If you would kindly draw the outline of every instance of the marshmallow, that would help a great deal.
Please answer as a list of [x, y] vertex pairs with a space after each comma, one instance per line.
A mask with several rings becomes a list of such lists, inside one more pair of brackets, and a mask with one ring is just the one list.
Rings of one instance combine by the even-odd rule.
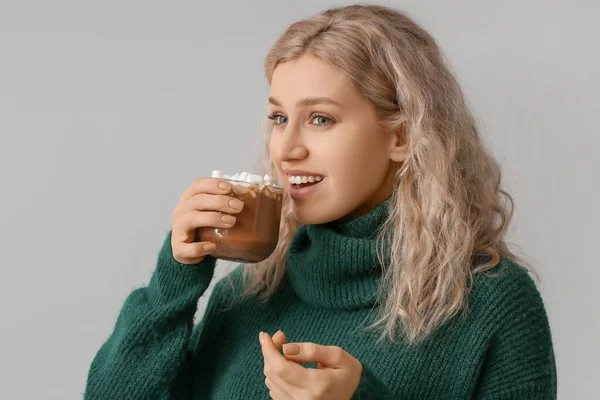
[[213, 178], [225, 179], [243, 182], [245, 185], [243, 186], [250, 186], [254, 187], [259, 190], [262, 190], [264, 186], [277, 186], [274, 178], [266, 173], [263, 178], [259, 175], [253, 174], [246, 172], [237, 173], [232, 176], [223, 174], [221, 170], [215, 170], [211, 173]]
[[264, 181], [263, 183], [263, 178], [259, 175], [250, 175], [249, 178], [249, 183], [251, 183], [253, 185], [261, 185], [266, 183]]

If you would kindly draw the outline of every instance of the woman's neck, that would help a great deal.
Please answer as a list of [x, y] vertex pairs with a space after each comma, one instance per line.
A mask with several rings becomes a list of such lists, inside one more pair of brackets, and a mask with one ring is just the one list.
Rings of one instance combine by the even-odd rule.
[[369, 306], [375, 303], [381, 274], [381, 268], [377, 259], [376, 240], [379, 229], [387, 217], [390, 197], [368, 211], [365, 215], [358, 217], [348, 215], [335, 221], [323, 224], [300, 226], [290, 245], [288, 256], [288, 279], [294, 290], [302, 300], [314, 306], [326, 308], [355, 309]]

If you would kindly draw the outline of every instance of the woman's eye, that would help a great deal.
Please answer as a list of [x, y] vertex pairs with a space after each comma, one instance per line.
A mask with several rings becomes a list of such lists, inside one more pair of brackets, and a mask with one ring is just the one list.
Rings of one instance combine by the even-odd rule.
[[[332, 122], [331, 118], [322, 115], [316, 114], [311, 115], [311, 121], [318, 121], [313, 125], [320, 126], [330, 125]], [[272, 120], [273, 120], [275, 125], [279, 125], [287, 123], [287, 117], [279, 114], [271, 114], [267, 117]]]
[[272, 120], [273, 120], [275, 125], [279, 125], [286, 122], [281, 122], [280, 118], [285, 118], [284, 116], [277, 114], [271, 114], [267, 117]]
[[[326, 125], [330, 122], [330, 118], [326, 117], [321, 115], [315, 114], [312, 119], [314, 122], [314, 120], [318, 120], [322, 121], [314, 125], [321, 126]], [[324, 120], [325, 120], [325, 122], [321, 122]]]

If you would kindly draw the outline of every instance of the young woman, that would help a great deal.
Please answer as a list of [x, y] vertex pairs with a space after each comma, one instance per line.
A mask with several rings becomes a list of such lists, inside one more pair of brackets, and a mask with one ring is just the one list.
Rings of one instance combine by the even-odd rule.
[[[172, 227], [161, 249], [155, 271], [147, 287], [134, 290], [126, 300], [111, 336], [97, 353], [89, 371], [85, 397], [92, 399], [263, 399], [544, 399], [556, 397], [556, 369], [549, 323], [542, 298], [524, 264], [509, 249], [504, 239], [513, 211], [512, 197], [501, 189], [501, 167], [484, 146], [456, 80], [449, 71], [433, 38], [406, 16], [387, 7], [354, 5], [330, 10], [291, 25], [270, 51], [264, 65], [270, 86], [266, 170], [286, 183], [279, 245], [269, 258], [257, 264], [240, 265], [216, 284], [201, 322], [192, 326], [197, 303], [212, 281], [216, 259], [210, 255], [215, 245], [193, 242], [196, 227], [231, 227], [220, 216], [237, 214], [244, 205], [230, 199], [231, 187], [217, 178], [199, 178], [183, 193], [173, 213]], [[290, 180], [306, 175], [324, 177], [304, 197]]]

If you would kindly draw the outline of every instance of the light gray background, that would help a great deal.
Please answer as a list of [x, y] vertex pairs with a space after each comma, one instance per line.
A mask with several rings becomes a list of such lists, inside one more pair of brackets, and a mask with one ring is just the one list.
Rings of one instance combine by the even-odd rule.
[[[0, 1], [0, 206], [2, 273], [1, 281], [0, 399], [76, 399], [82, 396], [91, 359], [112, 330], [122, 303], [132, 289], [148, 282], [179, 196], [195, 178], [208, 175], [216, 167], [230, 173], [252, 169], [258, 147], [258, 126], [264, 117], [269, 88], [263, 73], [263, 60], [270, 46], [290, 23], [332, 6], [351, 2], [261, 0], [252, 2], [150, 1], [4, 1]], [[550, 318], [559, 372], [559, 399], [598, 399], [599, 277], [597, 257], [600, 193], [598, 71], [599, 5], [593, 1], [438, 1], [382, 1], [377, 3], [404, 9], [434, 35], [448, 56], [481, 123], [481, 131], [504, 167], [506, 186], [516, 200], [517, 210], [510, 239], [521, 247], [543, 274], [542, 292]], [[219, 261], [218, 277], [234, 265]], [[202, 298], [197, 318], [203, 312], [208, 293]]]

